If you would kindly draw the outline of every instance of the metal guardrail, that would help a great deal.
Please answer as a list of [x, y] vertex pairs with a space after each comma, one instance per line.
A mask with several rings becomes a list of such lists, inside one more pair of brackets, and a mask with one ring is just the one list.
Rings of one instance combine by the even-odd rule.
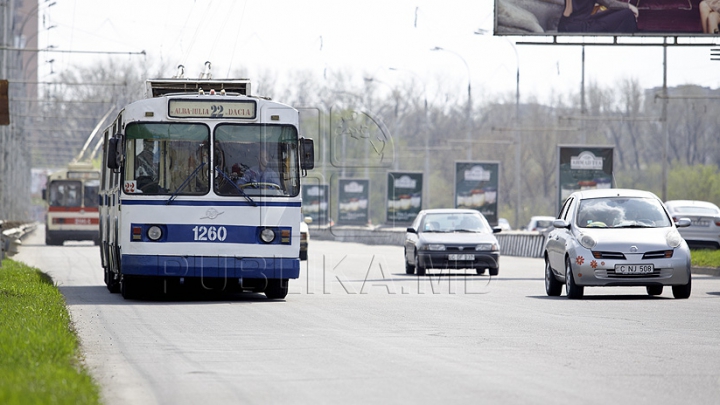
[[[392, 245], [403, 246], [405, 239], [405, 228], [381, 228], [341, 226], [325, 227], [310, 227], [309, 231], [312, 239], [360, 243], [370, 245]], [[535, 232], [506, 231], [495, 234], [501, 248], [501, 255], [527, 257], [542, 257], [542, 251], [545, 240], [545, 235]]]
[[4, 259], [5, 255], [12, 256], [18, 251], [17, 248], [21, 243], [22, 238], [31, 232], [34, 231], [37, 225], [36, 223], [23, 223], [21, 222], [13, 223], [6, 221], [0, 221], [0, 228], [2, 231], [0, 234], [0, 267], [1, 265], [1, 260]]

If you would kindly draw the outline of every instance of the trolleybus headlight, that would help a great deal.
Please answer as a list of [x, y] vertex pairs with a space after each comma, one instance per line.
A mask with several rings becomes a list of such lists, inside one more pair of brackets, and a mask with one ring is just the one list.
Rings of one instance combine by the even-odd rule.
[[159, 240], [162, 236], [162, 231], [160, 227], [156, 226], [151, 226], [147, 231], [147, 235], [150, 240], [155, 241]]
[[264, 228], [260, 233], [260, 237], [263, 242], [267, 243], [271, 243], [275, 238], [275, 233], [272, 229], [268, 228]]

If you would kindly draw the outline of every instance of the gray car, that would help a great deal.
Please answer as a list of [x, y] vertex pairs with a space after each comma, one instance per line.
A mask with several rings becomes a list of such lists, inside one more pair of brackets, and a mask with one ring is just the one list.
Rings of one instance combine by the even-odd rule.
[[720, 248], [720, 208], [716, 205], [710, 202], [689, 200], [674, 200], [664, 203], [674, 221], [680, 218], [688, 218], [691, 222], [691, 226], [678, 230], [691, 248], [709, 248], [716, 249]]
[[499, 270], [500, 248], [494, 233], [502, 231], [499, 227], [492, 228], [482, 214], [475, 210], [469, 209], [431, 209], [420, 211], [412, 225], [407, 228], [404, 254], [405, 258], [406, 274], [426, 275], [426, 269], [475, 269], [477, 274], [483, 274], [487, 268], [490, 275], [498, 275]]
[[550, 296], [559, 296], [564, 283], [568, 298], [583, 298], [584, 287], [607, 286], [645, 286], [649, 295], [661, 295], [664, 286], [671, 286], [674, 298], [689, 298], [691, 291], [691, 264], [689, 247], [676, 228], [690, 226], [690, 221], [684, 217], [674, 222], [660, 199], [651, 192], [626, 189], [598, 189], [577, 192], [570, 195], [564, 203], [558, 218], [553, 223], [554, 228], [549, 234], [544, 247], [546, 293]]

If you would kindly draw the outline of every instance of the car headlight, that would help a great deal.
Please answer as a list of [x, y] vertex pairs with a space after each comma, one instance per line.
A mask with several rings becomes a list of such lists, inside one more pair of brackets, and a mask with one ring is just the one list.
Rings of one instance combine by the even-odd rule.
[[676, 229], [673, 229], [666, 234], [666, 241], [669, 246], [673, 248], [679, 247], [683, 239], [679, 233]]
[[271, 243], [275, 238], [275, 233], [272, 229], [268, 228], [264, 228], [260, 233], [260, 238], [263, 242], [267, 243]]
[[150, 227], [149, 227], [147, 231], [147, 236], [150, 240], [155, 241], [159, 240], [162, 236], [162, 229], [158, 226], [154, 225]]
[[428, 244], [423, 247], [423, 250], [443, 251], [446, 249], [444, 244]]
[[584, 247], [589, 250], [593, 248], [597, 245], [597, 242], [590, 236], [586, 234], [581, 234], [579, 239], [579, 243]]
[[476, 245], [475, 250], [478, 251], [494, 251], [499, 250], [499, 247], [497, 243], [484, 243]]

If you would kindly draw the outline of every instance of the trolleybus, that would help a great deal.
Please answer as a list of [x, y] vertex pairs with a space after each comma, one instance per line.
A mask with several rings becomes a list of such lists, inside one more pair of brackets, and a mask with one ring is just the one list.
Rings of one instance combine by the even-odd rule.
[[69, 164], [67, 168], [49, 174], [46, 187], [43, 191], [43, 198], [49, 203], [45, 219], [45, 245], [60, 245], [69, 240], [92, 240], [95, 244], [99, 244], [99, 228], [98, 197], [100, 182], [100, 170], [94, 168], [91, 162], [74, 162]]
[[300, 177], [314, 166], [313, 140], [299, 137], [299, 113], [293, 107], [250, 94], [250, 81], [243, 79], [228, 80], [154, 79], [147, 82], [148, 97], [125, 106], [103, 134], [104, 150], [100, 197], [101, 257], [108, 289], [127, 298], [135, 297], [150, 286], [164, 288], [190, 283], [208, 289], [235, 289], [262, 292], [270, 299], [282, 299], [288, 294], [288, 280], [299, 277], [300, 222], [301, 216]]

